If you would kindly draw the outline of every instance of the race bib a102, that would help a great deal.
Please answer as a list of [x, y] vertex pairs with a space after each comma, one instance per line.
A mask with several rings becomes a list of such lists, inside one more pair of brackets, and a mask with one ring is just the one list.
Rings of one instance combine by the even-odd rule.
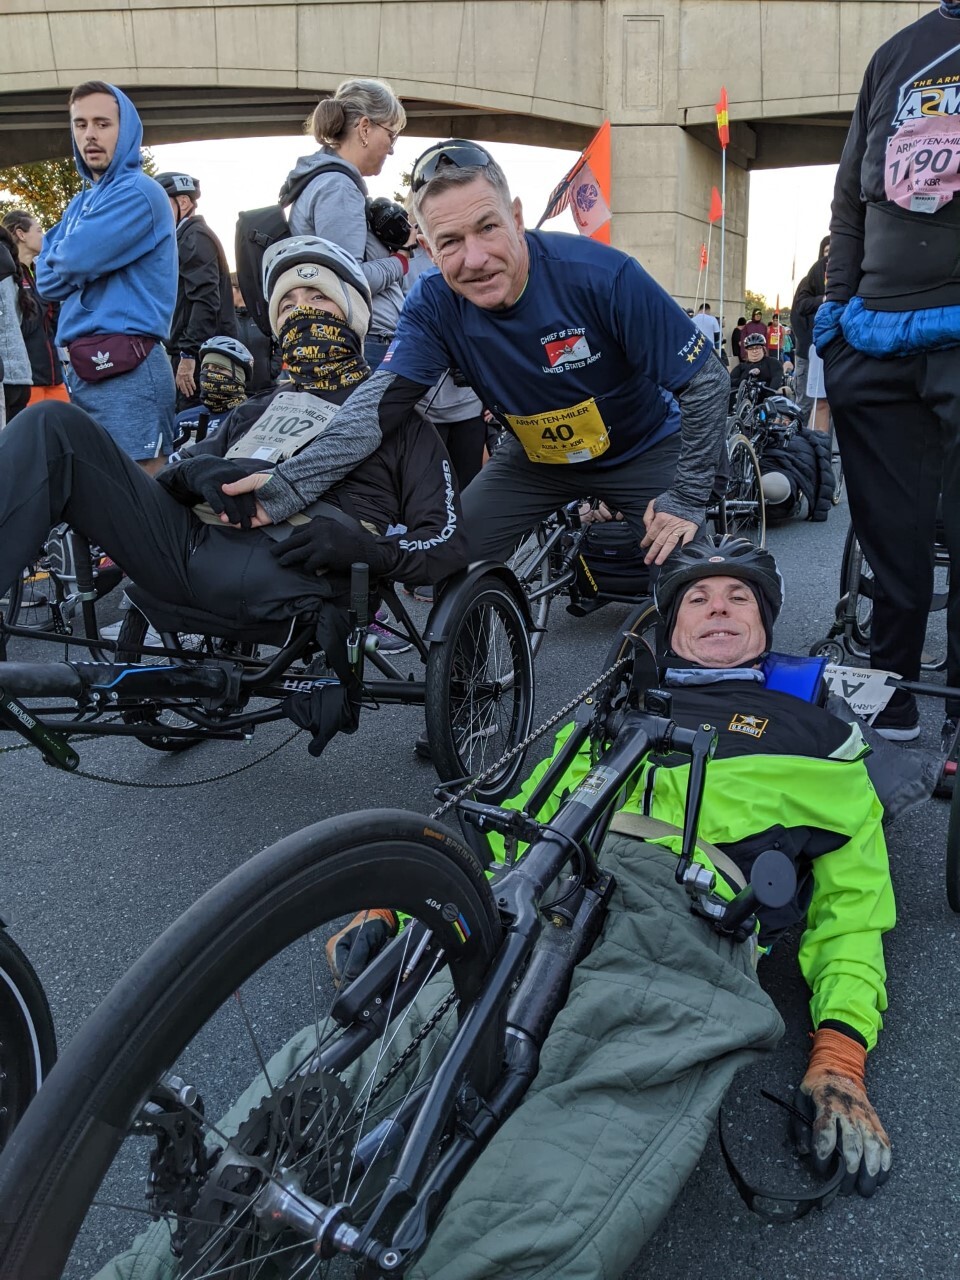
[[601, 455], [610, 447], [609, 435], [595, 400], [591, 398], [576, 405], [529, 416], [505, 414], [506, 420], [516, 435], [532, 463], [569, 464], [588, 461]]
[[277, 463], [292, 456], [322, 433], [339, 407], [326, 402], [307, 392], [282, 392], [273, 399], [260, 417], [251, 427], [226, 453], [227, 458], [255, 459], [270, 463]]
[[940, 115], [907, 120], [887, 142], [885, 162], [885, 192], [888, 199], [911, 212], [933, 213], [951, 200], [960, 190], [960, 117]]

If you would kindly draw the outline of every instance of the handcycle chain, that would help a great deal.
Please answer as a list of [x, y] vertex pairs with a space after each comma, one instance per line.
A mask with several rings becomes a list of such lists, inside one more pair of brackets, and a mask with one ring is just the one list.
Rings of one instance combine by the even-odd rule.
[[462, 800], [468, 797], [475, 788], [497, 772], [507, 763], [531, 745], [567, 716], [607, 680], [633, 659], [627, 654], [605, 671], [536, 729], [481, 773], [469, 781], [455, 794], [446, 800], [429, 815], [432, 820], [439, 819]]
[[383, 1077], [373, 1088], [368, 1099], [364, 1101], [364, 1107], [369, 1107], [381, 1094], [404, 1066], [426, 1037], [433, 1030], [457, 999], [456, 991], [451, 991], [440, 1003], [407, 1046], [398, 1056], [395, 1062], [388, 1068]]

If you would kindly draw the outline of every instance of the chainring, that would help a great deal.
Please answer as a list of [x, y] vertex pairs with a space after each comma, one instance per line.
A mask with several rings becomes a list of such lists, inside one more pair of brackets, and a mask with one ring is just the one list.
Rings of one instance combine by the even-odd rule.
[[[305, 1194], [329, 1204], [337, 1201], [346, 1182], [352, 1145], [347, 1139], [353, 1102], [339, 1078], [320, 1069], [307, 1067], [263, 1098], [249, 1113], [211, 1170], [185, 1229], [180, 1275], [186, 1276], [221, 1275], [237, 1280], [292, 1275], [312, 1253], [308, 1240], [296, 1249], [297, 1237], [292, 1231], [273, 1228], [253, 1211], [259, 1193], [281, 1170], [294, 1172]], [[272, 1270], [264, 1272], [264, 1254], [278, 1254]]]

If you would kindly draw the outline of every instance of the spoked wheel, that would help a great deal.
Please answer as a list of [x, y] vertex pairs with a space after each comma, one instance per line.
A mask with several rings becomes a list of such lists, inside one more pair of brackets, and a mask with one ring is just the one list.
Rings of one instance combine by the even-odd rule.
[[5, 1147], [15, 1127], [56, 1059], [56, 1040], [50, 1009], [40, 981], [26, 956], [4, 929], [0, 928], [0, 1151]]
[[546, 551], [546, 542], [555, 529], [550, 521], [540, 523], [532, 533], [527, 536], [507, 562], [529, 600], [535, 629], [531, 633], [531, 648], [535, 657], [543, 642], [553, 595], [551, 588], [553, 552]]
[[[199, 634], [177, 633], [151, 634], [148, 620], [137, 608], [131, 607], [124, 616], [117, 640], [116, 662], [148, 665], [174, 665], [178, 659], [150, 652], [151, 648], [161, 647], [180, 652], [186, 660], [197, 659], [220, 652], [220, 640]], [[182, 752], [198, 745], [203, 739], [179, 737], [176, 730], [195, 728], [194, 722], [169, 707], [160, 708], [148, 703], [141, 709], [123, 711], [122, 718], [125, 723], [169, 728], [171, 734], [133, 734], [139, 741], [152, 749], [172, 753]], [[244, 652], [252, 653], [250, 646], [242, 646]]]
[[730, 474], [726, 493], [719, 503], [719, 524], [722, 533], [743, 537], [760, 546], [765, 546], [766, 528], [766, 513], [758, 460], [753, 447], [745, 435], [740, 434], [733, 437], [728, 444]]
[[847, 532], [842, 557], [840, 587], [841, 598], [847, 597], [847, 614], [849, 618], [850, 636], [855, 655], [861, 657], [869, 656], [873, 606], [873, 573], [863, 554], [851, 523]]
[[[229, 1276], [233, 1280], [344, 1279], [381, 1274], [343, 1254], [321, 1259], [309, 1233], [324, 1209], [339, 1204], [350, 1227], [371, 1223], [376, 1240], [387, 1244], [408, 1201], [400, 1195], [392, 1212], [380, 1211], [381, 1195], [397, 1166], [400, 1147], [417, 1123], [446, 1046], [475, 1001], [502, 932], [480, 862], [447, 831], [412, 814], [386, 810], [334, 818], [301, 831], [251, 859], [204, 896], [156, 941], [81, 1028], [10, 1142], [0, 1174], [0, 1272], [5, 1280], [77, 1280], [89, 1277], [147, 1228], [150, 1240], [138, 1243], [137, 1271], [154, 1250], [166, 1262], [155, 1273], [190, 1280]], [[387, 905], [414, 918], [392, 944], [398, 963], [376, 991], [350, 1013], [332, 1006], [336, 995], [324, 957], [324, 943], [352, 914]], [[424, 1169], [431, 1169], [467, 1116], [474, 1091], [484, 1097], [500, 1069], [504, 1040], [502, 1019], [494, 1018], [478, 1035], [458, 1081], [432, 1112]]]
[[14, 582], [0, 592], [0, 609], [7, 625], [24, 627], [40, 631], [51, 631], [54, 627], [53, 606], [56, 598], [55, 581], [40, 563], [34, 562], [24, 568], [22, 572]]
[[[451, 620], [446, 638], [430, 646], [426, 675], [426, 727], [436, 771], [443, 782], [478, 776], [529, 735], [534, 705], [534, 675], [533, 658], [526, 620], [511, 590], [494, 574], [483, 576], [462, 599]], [[503, 763], [476, 791], [477, 798], [494, 803], [507, 795], [523, 764], [524, 752]]]

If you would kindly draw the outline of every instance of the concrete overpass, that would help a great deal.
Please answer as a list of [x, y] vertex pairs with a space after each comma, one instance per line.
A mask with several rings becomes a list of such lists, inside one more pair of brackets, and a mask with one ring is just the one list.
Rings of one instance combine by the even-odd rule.
[[705, 235], [710, 190], [721, 174], [713, 106], [722, 83], [730, 99], [731, 145], [728, 152], [726, 297], [742, 297], [749, 169], [836, 162], [866, 63], [881, 41], [937, 5], [933, 0], [316, 0], [4, 0], [0, 17], [0, 167], [67, 153], [64, 102], [69, 87], [88, 78], [106, 78], [130, 92], [143, 116], [147, 143], [295, 133], [319, 96], [350, 75], [375, 75], [389, 81], [408, 107], [409, 133], [430, 137], [455, 135], [579, 149], [607, 116], [613, 124], [613, 242], [636, 255], [677, 297], [693, 297], [697, 266], [695, 247]]

